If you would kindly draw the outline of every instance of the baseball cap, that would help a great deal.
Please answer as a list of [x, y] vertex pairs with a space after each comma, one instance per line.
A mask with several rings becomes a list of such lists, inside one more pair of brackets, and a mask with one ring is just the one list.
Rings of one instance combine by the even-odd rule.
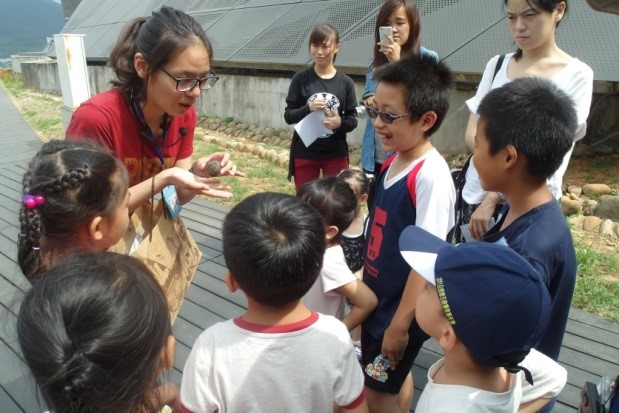
[[[413, 269], [436, 287], [443, 310], [458, 337], [476, 360], [492, 366], [503, 367], [512, 372], [524, 369], [518, 365], [529, 351], [539, 341], [549, 321], [551, 302], [548, 291], [539, 274], [526, 260], [509, 247], [485, 242], [477, 242], [452, 245], [415, 226], [407, 226], [399, 238], [399, 246], [402, 256]], [[531, 375], [525, 370], [528, 380]]]

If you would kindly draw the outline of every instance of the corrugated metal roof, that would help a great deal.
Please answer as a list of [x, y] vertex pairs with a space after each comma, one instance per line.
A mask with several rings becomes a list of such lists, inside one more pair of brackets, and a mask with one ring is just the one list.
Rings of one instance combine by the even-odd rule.
[[[87, 59], [106, 60], [112, 47], [125, 24], [134, 17], [147, 15], [165, 5], [183, 10], [195, 17], [204, 28], [214, 45], [216, 62], [281, 65], [303, 64], [309, 61], [307, 42], [309, 31], [318, 22], [332, 23], [340, 30], [342, 47], [337, 59], [338, 66], [365, 68], [371, 59], [375, 18], [382, 1], [378, 0], [157, 0], [128, 2], [124, 0], [83, 0], [64, 27], [63, 33], [86, 34], [85, 40]], [[422, 44], [440, 54], [456, 72], [481, 73], [487, 61], [494, 55], [511, 51], [515, 46], [507, 26], [501, 1], [475, 0], [417, 0], [422, 22]], [[619, 70], [615, 67], [619, 61], [619, 18], [592, 10], [584, 1], [572, 1], [567, 16], [557, 30], [558, 42], [562, 49], [590, 65], [594, 71], [596, 80], [619, 81]]]

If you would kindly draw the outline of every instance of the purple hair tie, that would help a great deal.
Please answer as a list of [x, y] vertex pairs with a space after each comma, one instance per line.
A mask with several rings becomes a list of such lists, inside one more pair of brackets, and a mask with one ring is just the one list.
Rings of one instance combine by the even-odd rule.
[[44, 196], [40, 195], [35, 195], [35, 196], [28, 194], [24, 194], [26, 195], [23, 195], [21, 200], [27, 209], [33, 209], [38, 206], [40, 206], [44, 204], [46, 200]]

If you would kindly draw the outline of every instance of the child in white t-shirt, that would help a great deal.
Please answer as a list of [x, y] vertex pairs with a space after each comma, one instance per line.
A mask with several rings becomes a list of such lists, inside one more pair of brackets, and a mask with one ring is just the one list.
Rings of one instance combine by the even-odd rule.
[[497, 413], [536, 412], [560, 393], [567, 380], [567, 372], [553, 360], [532, 348], [542, 336], [550, 317], [551, 301], [548, 291], [538, 272], [523, 258], [509, 247], [487, 243], [467, 243], [454, 246], [415, 226], [409, 226], [401, 234], [399, 245], [403, 257], [413, 268], [415, 272], [427, 281], [416, 302], [416, 318], [421, 329], [438, 341], [445, 357], [431, 366], [428, 372], [428, 382], [415, 409], [416, 413], [435, 412], [454, 412]]
[[290, 412], [333, 412], [335, 408], [351, 413], [368, 413], [363, 387], [363, 374], [356, 359], [349, 334], [342, 322], [331, 316], [315, 313], [302, 304], [301, 298], [314, 283], [319, 273], [325, 249], [323, 219], [314, 208], [291, 195], [267, 192], [252, 195], [235, 206], [227, 215], [222, 228], [223, 253], [228, 271], [225, 282], [232, 293], [241, 289], [247, 300], [247, 309], [241, 316], [211, 326], [198, 337], [184, 366], [181, 388], [182, 412], [257, 413]]
[[[334, 316], [342, 321], [350, 331], [359, 325], [376, 307], [377, 299], [374, 293], [360, 280], [356, 277], [347, 264], [341, 244], [343, 230], [349, 228], [354, 219], [358, 203], [355, 193], [347, 183], [333, 176], [323, 178], [309, 182], [298, 191], [298, 197], [312, 206], [320, 213], [323, 218], [325, 226], [327, 247], [325, 252], [323, 264], [319, 277], [303, 298], [303, 302], [309, 309], [321, 313]], [[353, 306], [348, 314], [344, 315], [344, 307], [346, 297], [352, 302]]]

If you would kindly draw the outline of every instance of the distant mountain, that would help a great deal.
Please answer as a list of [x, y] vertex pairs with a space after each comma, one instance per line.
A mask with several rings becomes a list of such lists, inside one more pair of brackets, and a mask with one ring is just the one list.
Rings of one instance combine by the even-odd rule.
[[46, 37], [51, 37], [60, 32], [65, 23], [65, 19], [61, 4], [52, 0], [0, 0], [0, 58], [23, 52], [41, 51], [46, 45]]

